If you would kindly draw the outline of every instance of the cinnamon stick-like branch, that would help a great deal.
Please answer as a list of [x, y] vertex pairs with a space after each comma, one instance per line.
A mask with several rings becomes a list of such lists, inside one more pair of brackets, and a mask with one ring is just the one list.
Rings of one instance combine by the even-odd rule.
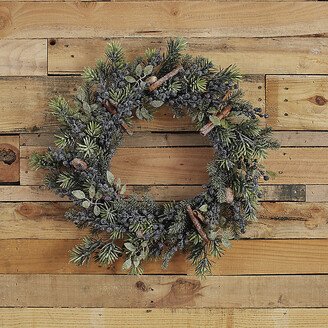
[[190, 205], [188, 205], [187, 208], [187, 212], [192, 222], [199, 234], [206, 243], [209, 243], [209, 240], [201, 225], [199, 221], [195, 215], [193, 210], [192, 209]]
[[[200, 129], [200, 131], [201, 135], [205, 136], [213, 129], [215, 125], [211, 122], [209, 122]], [[231, 111], [232, 107], [230, 105], [226, 107], [216, 116], [221, 120], [228, 116]]]
[[178, 74], [184, 68], [180, 65], [178, 66], [170, 72], [165, 75], [149, 86], [149, 91], [153, 91], [160, 87], [161, 85], [171, 78]]
[[[102, 103], [102, 104], [106, 109], [109, 112], [113, 115], [117, 113], [117, 111], [114, 105], [110, 101], [106, 100], [105, 99]], [[124, 121], [121, 125], [128, 135], [133, 135], [133, 133], [129, 128], [128, 123], [127, 125]]]

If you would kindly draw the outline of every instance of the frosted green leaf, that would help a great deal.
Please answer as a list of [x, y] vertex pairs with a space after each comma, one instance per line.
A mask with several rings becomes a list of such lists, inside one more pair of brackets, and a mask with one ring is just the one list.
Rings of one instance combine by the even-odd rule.
[[220, 126], [222, 125], [221, 121], [217, 116], [211, 115], [209, 118], [212, 123], [216, 126]]
[[126, 190], [126, 185], [124, 184], [121, 189], [120, 192], [120, 194], [123, 194], [121, 195], [125, 194]]
[[85, 199], [86, 197], [84, 192], [80, 190], [74, 190], [73, 192], [72, 190], [72, 195], [78, 199]]
[[95, 186], [93, 185], [91, 185], [89, 189], [89, 194], [90, 198], [93, 198], [94, 197], [96, 193]]
[[91, 112], [92, 111], [90, 106], [87, 102], [83, 102], [83, 110], [87, 112]]
[[136, 67], [135, 71], [136, 75], [140, 77], [142, 74], [143, 70], [141, 65], [139, 63]]
[[86, 200], [82, 202], [82, 207], [86, 208], [86, 209], [90, 207], [91, 203], [89, 200]]
[[131, 258], [129, 258], [123, 263], [122, 267], [124, 270], [128, 270], [130, 269], [132, 265], [132, 261]]
[[200, 211], [203, 212], [207, 212], [208, 208], [208, 206], [209, 205], [205, 204], [200, 207], [199, 208]]
[[153, 65], [147, 65], [144, 69], [144, 75], [150, 75], [152, 73], [153, 69]]
[[225, 248], [229, 248], [231, 247], [231, 243], [228, 237], [224, 236], [223, 236], [221, 240], [222, 244]]
[[162, 101], [158, 100], [154, 100], [149, 104], [152, 106], [156, 108], [157, 108], [163, 105], [165, 103]]
[[113, 174], [109, 171], [107, 171], [106, 175], [107, 173], [107, 180], [110, 185], [114, 183], [115, 178]]
[[131, 252], [135, 252], [136, 248], [135, 247], [132, 243], [126, 242], [128, 243], [124, 243], [125, 248], [126, 248]]
[[130, 83], [135, 83], [136, 81], [137, 80], [133, 77], [131, 76], [127, 76], [126, 75], [125, 80]]
[[96, 216], [99, 216], [100, 212], [100, 207], [97, 205], [95, 205], [93, 211]]
[[139, 259], [138, 257], [134, 259], [133, 262], [134, 266], [137, 267], [140, 265], [140, 257]]

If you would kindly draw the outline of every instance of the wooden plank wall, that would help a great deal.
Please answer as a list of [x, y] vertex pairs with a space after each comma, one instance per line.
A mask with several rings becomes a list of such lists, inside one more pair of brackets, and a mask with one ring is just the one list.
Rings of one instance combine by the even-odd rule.
[[[89, 1], [14, 1], [0, 2], [0, 327], [46, 328], [51, 327], [145, 327], [300, 328], [328, 328], [328, 155], [328, 3], [309, 1], [250, 2], [190, 1], [169, 2]], [[259, 210], [260, 219], [249, 228], [242, 240], [235, 241], [224, 257], [215, 263], [212, 277], [198, 281], [182, 255], [178, 255], [165, 273], [157, 262], [146, 265], [146, 275], [139, 277], [125, 275], [117, 265], [106, 270], [93, 264], [84, 268], [78, 268], [68, 263], [68, 251], [84, 234], [62, 218], [70, 204], [42, 187], [43, 172], [33, 172], [28, 166], [28, 159], [32, 151], [45, 149], [51, 142], [56, 125], [47, 112], [47, 102], [54, 94], [73, 95], [80, 82], [80, 73], [85, 66], [93, 65], [97, 57], [101, 56], [107, 41], [115, 38], [122, 42], [130, 58], [150, 46], [163, 47], [166, 37], [181, 36], [188, 38], [190, 53], [210, 57], [220, 67], [236, 63], [247, 77], [242, 83], [246, 97], [270, 115], [269, 122], [283, 148], [270, 153], [265, 165], [278, 175], [264, 186], [264, 198]], [[163, 109], [151, 123], [134, 122], [134, 137], [127, 137], [114, 160], [114, 172], [129, 184], [129, 190], [152, 193], [158, 201], [184, 198], [196, 194], [207, 179], [205, 167], [213, 152], [207, 142], [199, 136], [188, 119], [174, 120], [168, 109]]]

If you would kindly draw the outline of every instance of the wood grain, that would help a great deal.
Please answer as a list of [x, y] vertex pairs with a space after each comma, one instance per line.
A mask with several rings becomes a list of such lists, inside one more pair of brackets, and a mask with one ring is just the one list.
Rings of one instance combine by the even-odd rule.
[[[12, 77], [0, 78], [0, 117], [2, 118], [0, 122], [0, 132], [35, 132], [42, 131], [49, 132], [54, 130], [56, 123], [48, 111], [48, 102], [54, 97], [59, 94], [69, 98], [72, 102], [73, 96], [81, 83], [81, 78], [72, 76], [66, 77], [34, 77], [20, 78]], [[196, 130], [189, 117], [179, 119], [173, 119], [173, 114], [168, 108], [158, 111], [153, 121], [147, 122], [136, 120], [133, 128], [136, 131], [193, 131]], [[245, 93], [245, 97], [256, 106], [263, 107], [265, 92], [263, 76], [254, 76], [246, 79], [240, 84]]]
[[[126, 147], [130, 148], [139, 147], [180, 147], [191, 146], [195, 147], [202, 146], [210, 146], [209, 140], [200, 135], [197, 131], [193, 132], [174, 132], [166, 133], [148, 131], [144, 132], [135, 132], [133, 136], [125, 135], [122, 145], [119, 147]], [[328, 147], [328, 132], [324, 131], [273, 131], [273, 137], [280, 143], [281, 147]], [[53, 134], [45, 133], [20, 133], [20, 146], [28, 146], [47, 147], [54, 144], [54, 138]]]
[[270, 113], [268, 124], [273, 126], [275, 129], [292, 130], [327, 130], [328, 126], [327, 122], [328, 118], [328, 76], [274, 76], [266, 76], [266, 108], [268, 113]]
[[[214, 262], [212, 271], [214, 275], [283, 274], [328, 274], [328, 239], [308, 239], [278, 240], [240, 240], [232, 242], [232, 248], [227, 250], [224, 256]], [[0, 240], [0, 246], [2, 250], [0, 254], [0, 273], [9, 274], [14, 273], [33, 273], [70, 274], [74, 273], [83, 274], [111, 274], [124, 273], [121, 268], [123, 261], [119, 260], [111, 268], [101, 267], [93, 262], [87, 266], [79, 267], [69, 262], [69, 252], [80, 240], [58, 240], [13, 239], [8, 240]], [[163, 271], [160, 261], [154, 262], [147, 262], [144, 266], [146, 274], [193, 274], [194, 270], [183, 254], [178, 254], [172, 260], [167, 270]]]
[[324, 35], [328, 29], [328, 24], [326, 13], [328, 7], [326, 2], [299, 2], [295, 3], [273, 2], [256, 2], [250, 6], [241, 2], [183, 2], [135, 2], [129, 3], [121, 2], [87, 3], [17, 2], [1, 2], [1, 23], [0, 38], [32, 38], [63, 37], [70, 38], [85, 37], [89, 38], [98, 37], [129, 36], [162, 37], [166, 36], [215, 37], [259, 37]]
[[5, 327], [10, 328], [16, 328], [20, 327], [31, 328], [56, 328], [60, 325], [66, 328], [76, 328], [76, 322], [78, 322], [80, 328], [90, 328], [90, 324], [100, 328], [108, 328], [108, 323], [117, 328], [128, 328], [139, 327], [152, 328], [155, 326], [159, 328], [167, 328], [171, 327], [182, 328], [198, 328], [202, 326], [209, 328], [215, 328], [219, 327], [224, 328], [270, 328], [285, 327], [287, 323], [289, 328], [306, 328], [310, 327], [321, 328], [326, 328], [328, 324], [328, 309], [324, 308], [320, 309], [298, 308], [254, 309], [160, 309], [114, 308], [0, 308], [0, 316]]
[[38, 40], [0, 40], [0, 76], [21, 76], [30, 75], [34, 76], [41, 75], [47, 75], [47, 41], [43, 38]]
[[[246, 233], [241, 237], [245, 239], [281, 239], [296, 238], [311, 239], [328, 238], [328, 227], [326, 223], [326, 219], [328, 214], [328, 205], [324, 203], [276, 202], [262, 202], [259, 207], [258, 222], [254, 222], [248, 226]], [[34, 239], [76, 239], [86, 234], [87, 231], [80, 231], [71, 223], [64, 220], [64, 213], [72, 206], [71, 203], [45, 202], [21, 202], [11, 203], [0, 203], [1, 221], [0, 239], [15, 239], [19, 238]]]
[[[242, 74], [328, 74], [328, 42], [326, 38], [296, 38], [291, 38], [188, 38], [188, 53], [198, 56], [203, 56], [212, 60], [215, 65], [225, 68], [235, 62]], [[132, 59], [136, 55], [141, 55], [146, 48], [159, 48], [164, 51], [167, 39], [159, 38], [121, 38], [101, 39], [97, 38], [85, 39], [79, 39], [50, 39], [48, 45], [49, 49], [48, 56], [48, 73], [54, 74], [80, 73], [85, 67], [94, 65], [97, 58], [102, 57], [107, 43], [114, 40], [121, 43], [125, 51], [127, 59]]]
[[[185, 147], [181, 148], [122, 148], [118, 149], [111, 163], [113, 173], [124, 181], [124, 183], [135, 185], [141, 185], [184, 184], [191, 185], [208, 183], [208, 176], [206, 170], [206, 165], [212, 158], [213, 150], [209, 147]], [[327, 148], [292, 148], [286, 147], [278, 150], [270, 151], [268, 157], [264, 162], [268, 171], [273, 172], [275, 175], [269, 180], [270, 184], [328, 184], [328, 163]], [[34, 171], [29, 168], [28, 163], [28, 157], [32, 152], [42, 150], [38, 147], [21, 147], [22, 158], [20, 162], [21, 168], [21, 185], [41, 185], [44, 174], [43, 170]]]
[[145, 276], [141, 277], [131, 276], [96, 275], [35, 275], [16, 274], [12, 275], [0, 275], [0, 306], [33, 307], [92, 307], [129, 308], [133, 307], [144, 308], [280, 308], [287, 307], [291, 308], [328, 307], [328, 275], [264, 276], [229, 276], [209, 277], [205, 280], [198, 280], [193, 277], [179, 276]]
[[[54, 201], [59, 202], [68, 201], [67, 197], [63, 198], [57, 195], [52, 191], [43, 186], [0, 186], [0, 202], [23, 202]], [[140, 194], [149, 194], [157, 201], [167, 201], [180, 200], [192, 197], [199, 193], [203, 190], [202, 186], [175, 185], [155, 186], [148, 186], [132, 185], [127, 187], [127, 194], [133, 193]], [[262, 188], [263, 196], [260, 200], [265, 201], [304, 202], [306, 199], [306, 185], [263, 185]]]
[[19, 136], [0, 136], [0, 183], [14, 183], [19, 182], [20, 178], [20, 161], [19, 140]]
[[317, 202], [328, 202], [328, 186], [324, 185], [310, 185], [306, 186], [306, 201], [309, 202], [313, 201], [315, 200]]

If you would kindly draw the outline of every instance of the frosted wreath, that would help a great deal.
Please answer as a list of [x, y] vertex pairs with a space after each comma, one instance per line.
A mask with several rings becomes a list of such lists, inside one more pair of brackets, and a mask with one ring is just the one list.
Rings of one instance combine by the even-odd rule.
[[[84, 83], [77, 93], [74, 104], [70, 104], [60, 96], [51, 101], [50, 106], [59, 123], [60, 130], [55, 136], [55, 147], [49, 147], [45, 154], [32, 154], [31, 163], [35, 168], [44, 168], [48, 170], [45, 180], [46, 185], [60, 195], [69, 197], [75, 205], [66, 214], [66, 218], [81, 228], [90, 228], [90, 234], [71, 251], [71, 261], [79, 265], [87, 263], [91, 257], [102, 265], [109, 266], [123, 256], [123, 268], [134, 274], [141, 274], [143, 261], [160, 258], [165, 269], [176, 252], [183, 251], [194, 266], [197, 276], [211, 273], [212, 258], [221, 256], [225, 247], [229, 247], [229, 240], [239, 238], [250, 221], [256, 219], [256, 206], [261, 193], [258, 181], [263, 177], [266, 181], [269, 176], [260, 162], [265, 157], [268, 149], [278, 147], [277, 142], [271, 138], [271, 128], [260, 126], [258, 117], [268, 117], [243, 99], [238, 83], [241, 77], [234, 66], [223, 69], [216, 69], [209, 59], [181, 53], [187, 45], [183, 39], [170, 39], [167, 44], [167, 51], [163, 53], [157, 49], [148, 49], [143, 56], [127, 63], [119, 43], [111, 43], [107, 46], [105, 59], [99, 60], [95, 68], [87, 68], [84, 73]], [[207, 136], [214, 150], [214, 158], [208, 166], [209, 180], [203, 192], [191, 199], [163, 204], [158, 204], [148, 196], [126, 195], [126, 186], [110, 172], [110, 163], [123, 137], [124, 132], [131, 134], [131, 118], [135, 115], [138, 119], [152, 120], [153, 112], [164, 104], [168, 105], [176, 116], [189, 115], [203, 136]]]

